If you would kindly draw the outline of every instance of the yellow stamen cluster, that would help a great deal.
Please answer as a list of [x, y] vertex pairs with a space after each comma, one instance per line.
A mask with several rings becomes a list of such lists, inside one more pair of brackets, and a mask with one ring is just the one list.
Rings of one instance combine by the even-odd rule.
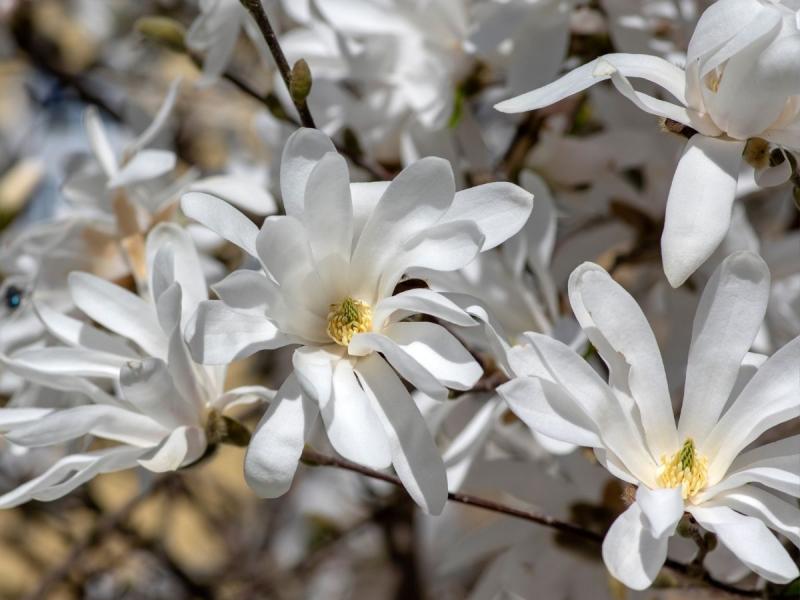
[[704, 456], [699, 455], [696, 451], [693, 440], [687, 439], [679, 451], [674, 454], [671, 458], [666, 455], [661, 456], [661, 464], [659, 468], [657, 482], [662, 488], [682, 487], [682, 497], [686, 499], [691, 498], [707, 485], [708, 459]]
[[363, 301], [347, 297], [341, 303], [330, 305], [330, 311], [327, 318], [327, 332], [331, 339], [340, 345], [347, 346], [355, 334], [370, 331], [372, 326], [372, 310], [369, 304]]

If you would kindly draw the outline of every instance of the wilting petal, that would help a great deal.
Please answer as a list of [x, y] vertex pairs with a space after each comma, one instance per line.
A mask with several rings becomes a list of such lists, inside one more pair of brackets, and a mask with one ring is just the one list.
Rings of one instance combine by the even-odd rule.
[[667, 201], [664, 230], [661, 242], [664, 270], [668, 280], [673, 287], [679, 287], [710, 256], [723, 239], [729, 228], [738, 175], [742, 161], [743, 141], [733, 141], [696, 135], [689, 140], [677, 167]]

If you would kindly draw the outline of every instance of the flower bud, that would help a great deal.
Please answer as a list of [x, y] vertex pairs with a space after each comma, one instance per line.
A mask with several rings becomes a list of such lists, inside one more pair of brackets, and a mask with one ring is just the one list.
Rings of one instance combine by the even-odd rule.
[[304, 103], [310, 92], [312, 85], [312, 78], [310, 69], [307, 62], [303, 59], [299, 59], [292, 68], [289, 89], [293, 101], [298, 104]]

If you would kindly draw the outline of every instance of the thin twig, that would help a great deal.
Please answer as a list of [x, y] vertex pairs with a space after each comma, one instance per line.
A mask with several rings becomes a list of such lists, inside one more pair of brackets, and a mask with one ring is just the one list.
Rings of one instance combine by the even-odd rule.
[[[597, 543], [602, 543], [603, 539], [602, 535], [569, 522], [544, 514], [512, 507], [494, 501], [469, 494], [457, 492], [448, 492], [448, 500], [458, 503], [525, 520]], [[373, 479], [380, 480], [403, 488], [401, 480], [396, 476], [381, 472], [338, 457], [322, 454], [306, 446], [303, 451], [301, 459], [304, 463], [315, 466], [330, 466], [354, 472]], [[760, 591], [740, 589], [713, 578], [707, 571], [703, 571], [698, 578], [708, 585], [727, 593], [744, 597], [758, 597], [762, 595]], [[694, 566], [667, 559], [665, 566], [683, 575], [691, 575]]]
[[[280, 45], [260, 0], [240, 0], [242, 5], [247, 9], [255, 21], [262, 34], [288, 90], [291, 90], [291, 68]], [[292, 98], [301, 120], [302, 125], [311, 129], [317, 127], [305, 101], [300, 102]]]

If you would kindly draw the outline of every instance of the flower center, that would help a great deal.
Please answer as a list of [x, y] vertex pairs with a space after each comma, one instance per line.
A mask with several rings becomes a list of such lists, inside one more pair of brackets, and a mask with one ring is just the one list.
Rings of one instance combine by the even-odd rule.
[[331, 304], [327, 319], [327, 332], [331, 339], [340, 345], [347, 346], [355, 334], [370, 331], [372, 326], [372, 310], [369, 304], [361, 300], [346, 297], [340, 304]]
[[708, 459], [704, 456], [698, 454], [692, 439], [687, 439], [679, 451], [670, 458], [666, 454], [661, 457], [658, 473], [657, 483], [663, 488], [672, 488], [681, 486], [683, 499], [691, 498], [706, 486], [707, 482]]

